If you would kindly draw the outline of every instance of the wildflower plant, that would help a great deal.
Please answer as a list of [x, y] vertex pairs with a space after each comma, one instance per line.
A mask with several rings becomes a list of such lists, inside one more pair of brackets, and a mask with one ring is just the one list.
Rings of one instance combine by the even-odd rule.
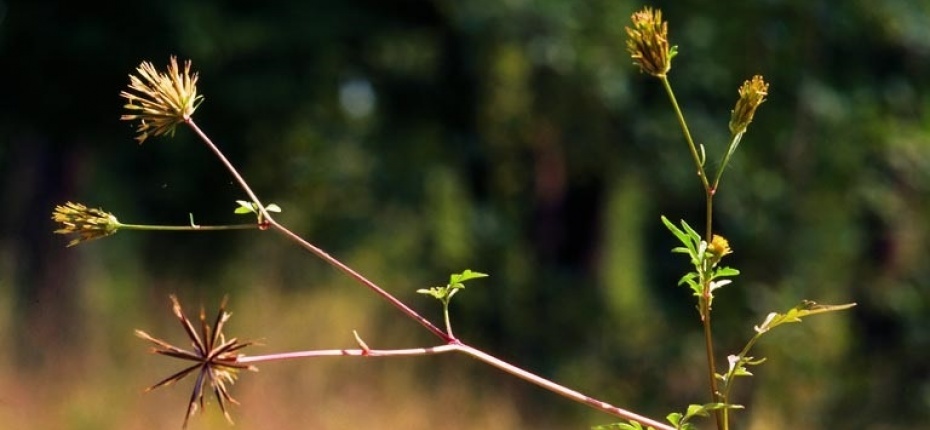
[[185, 315], [177, 298], [171, 296], [173, 314], [178, 318], [192, 347], [182, 348], [138, 330], [135, 334], [153, 345], [152, 352], [185, 362], [187, 366], [151, 386], [149, 390], [176, 383], [189, 375], [196, 375], [182, 426], [186, 427], [191, 416], [203, 408], [210, 391], [225, 417], [231, 421], [228, 405], [236, 403], [229, 390], [241, 370], [255, 371], [257, 363], [334, 356], [375, 358], [379, 357], [432, 355], [459, 352], [566, 398], [617, 417], [625, 421], [597, 427], [603, 429], [640, 430], [696, 429], [694, 418], [713, 416], [718, 430], [729, 430], [729, 411], [743, 407], [730, 402], [731, 389], [739, 377], [751, 376], [750, 369], [766, 360], [749, 355], [762, 335], [783, 324], [801, 321], [803, 317], [850, 308], [855, 304], [832, 306], [805, 301], [783, 313], [772, 312], [755, 329], [755, 334], [740, 352], [727, 356], [727, 366], [718, 372], [711, 320], [713, 299], [722, 288], [731, 285], [740, 272], [722, 263], [733, 251], [726, 237], [712, 230], [713, 199], [719, 189], [722, 175], [768, 92], [768, 85], [761, 76], [753, 76], [738, 89], [739, 97], [729, 119], [730, 141], [713, 176], [707, 175], [705, 147], [695, 144], [667, 77], [678, 48], [670, 43], [667, 25], [660, 11], [647, 7], [633, 14], [626, 47], [633, 61], [643, 73], [660, 80], [673, 107], [703, 190], [707, 210], [702, 233], [683, 220], [676, 224], [664, 216], [660, 219], [681, 244], [671, 251], [686, 255], [692, 268], [680, 278], [679, 284], [687, 287], [695, 298], [705, 341], [709, 398], [668, 415], [665, 423], [610, 404], [530, 372], [467, 344], [453, 334], [450, 312], [451, 299], [469, 283], [488, 277], [485, 273], [469, 270], [451, 274], [447, 284], [416, 291], [439, 301], [443, 309], [445, 331], [372, 281], [276, 221], [271, 215], [282, 210], [275, 204], [264, 205], [235, 167], [192, 118], [203, 99], [196, 89], [198, 77], [188, 60], [181, 69], [176, 58], [171, 56], [166, 72], [160, 71], [149, 62], [141, 63], [121, 96], [126, 99], [126, 113], [120, 119], [135, 123], [136, 140], [141, 143], [152, 137], [172, 136], [179, 125], [191, 129], [226, 168], [248, 199], [236, 201], [235, 214], [255, 215], [255, 223], [206, 226], [195, 224], [190, 214], [190, 224], [177, 226], [122, 224], [112, 213], [71, 202], [56, 207], [51, 218], [60, 225], [56, 233], [77, 235], [68, 246], [110, 236], [120, 230], [163, 230], [208, 231], [235, 229], [271, 230], [316, 256], [389, 303], [404, 316], [415, 321], [439, 340], [437, 345], [404, 349], [371, 349], [358, 333], [352, 333], [358, 348], [297, 351], [248, 356], [242, 351], [253, 343], [227, 337], [223, 331], [231, 315], [225, 309], [225, 299], [211, 325], [201, 308], [198, 328]]

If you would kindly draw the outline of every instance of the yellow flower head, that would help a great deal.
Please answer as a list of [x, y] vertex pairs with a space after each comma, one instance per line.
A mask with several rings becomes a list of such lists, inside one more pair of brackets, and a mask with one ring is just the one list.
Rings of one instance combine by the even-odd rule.
[[714, 259], [718, 260], [724, 256], [733, 253], [729, 245], [727, 240], [723, 236], [717, 235], [713, 235], [710, 243], [707, 248], [708, 252], [713, 255]]
[[122, 115], [120, 119], [130, 121], [139, 120], [136, 139], [141, 145], [149, 136], [172, 135], [177, 125], [188, 121], [202, 100], [202, 96], [198, 95], [196, 86], [198, 75], [190, 72], [191, 61], [185, 61], [183, 72], [179, 69], [177, 59], [171, 56], [167, 73], [161, 73], [149, 62], [144, 62], [136, 69], [137, 75], [131, 75], [128, 90], [120, 92], [120, 96], [127, 100], [125, 107], [130, 113]]
[[662, 20], [661, 11], [646, 7], [631, 16], [633, 27], [626, 27], [626, 31], [629, 37], [627, 41], [627, 49], [635, 63], [639, 66], [642, 72], [658, 77], [664, 77], [670, 69], [672, 59], [677, 53], [677, 47], [669, 46], [667, 22]]
[[745, 81], [739, 90], [739, 98], [731, 114], [731, 119], [729, 125], [730, 131], [734, 135], [744, 132], [753, 118], [756, 109], [764, 102], [768, 92], [768, 85], [760, 75], [756, 75], [750, 80]]
[[64, 205], [58, 205], [53, 212], [52, 219], [62, 227], [54, 232], [60, 234], [77, 234], [78, 237], [69, 242], [67, 246], [71, 247], [80, 243], [108, 236], [117, 232], [121, 225], [115, 216], [100, 209], [89, 208], [82, 204], [69, 202]]

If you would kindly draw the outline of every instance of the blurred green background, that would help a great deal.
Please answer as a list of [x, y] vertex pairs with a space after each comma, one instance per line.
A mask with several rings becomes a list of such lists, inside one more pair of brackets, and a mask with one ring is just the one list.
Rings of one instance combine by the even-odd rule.
[[[465, 341], [587, 394], [656, 418], [708, 399], [700, 325], [688, 290], [674, 284], [688, 268], [659, 216], [703, 224], [703, 198], [683, 140], [659, 82], [637, 72], [625, 50], [624, 26], [643, 3], [619, 0], [206, 1], [165, 0], [105, 6], [78, 2], [0, 1], [0, 194], [0, 421], [6, 429], [115, 429], [179, 428], [192, 381], [144, 395], [142, 389], [177, 369], [177, 364], [148, 354], [134, 327], [181, 344], [184, 336], [169, 311], [168, 294], [177, 293], [193, 314], [202, 303], [211, 314], [224, 294], [230, 294], [230, 335], [264, 342], [249, 353], [354, 347], [353, 328], [374, 348], [424, 347], [437, 341], [384, 302], [275, 234], [250, 231], [208, 234], [127, 232], [67, 250], [49, 218], [53, 206], [72, 199], [113, 212], [125, 223], [187, 224], [189, 212], [202, 224], [236, 223], [234, 200], [245, 198], [211, 154], [188, 130], [136, 145], [130, 124], [118, 120], [129, 73], [144, 59], [164, 68], [171, 54], [193, 61], [205, 100], [195, 117], [265, 199], [285, 208], [278, 219], [440, 323], [439, 306], [414, 290], [446, 282], [449, 273], [469, 268], [492, 274], [471, 286], [452, 303], [456, 333]], [[724, 149], [730, 112], [742, 81], [761, 73], [772, 87], [727, 172], [716, 201], [716, 228], [736, 249], [729, 262], [744, 273], [715, 300], [718, 360], [738, 350], [769, 311], [786, 309], [806, 298], [826, 303], [859, 302], [854, 310], [779, 329], [762, 341], [754, 355], [770, 359], [738, 387], [736, 429], [918, 429], [930, 419], [930, 2], [925, 0], [831, 1], [762, 0], [714, 2], [654, 1], [670, 22], [671, 42], [680, 46], [670, 77], [693, 131], [714, 164]], [[236, 428], [581, 429], [615, 420], [458, 355], [399, 359], [321, 359], [263, 365], [234, 386]], [[213, 407], [190, 428], [230, 428]]]

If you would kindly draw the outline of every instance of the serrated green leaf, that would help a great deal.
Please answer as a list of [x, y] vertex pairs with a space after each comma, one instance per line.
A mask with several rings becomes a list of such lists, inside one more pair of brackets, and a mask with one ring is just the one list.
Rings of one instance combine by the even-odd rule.
[[450, 275], [450, 279], [449, 284], [451, 285], [455, 284], [459, 284], [472, 279], [484, 278], [490, 276], [487, 274], [473, 271], [469, 269], [467, 269], [462, 272], [458, 274], [454, 274]]
[[677, 412], [673, 412], [673, 413], [668, 414], [666, 418], [669, 422], [677, 427], [679, 424], [683, 416], [682, 414]]
[[821, 305], [805, 299], [802, 303], [789, 310], [784, 314], [774, 313], [770, 313], [763, 322], [755, 328], [758, 333], [764, 333], [782, 324], [802, 322], [802, 318], [813, 315], [844, 310], [854, 307], [857, 303], [852, 303], [840, 305]]
[[704, 404], [702, 405], [692, 404], [688, 406], [686, 412], [685, 417], [702, 416], [710, 416]]
[[689, 279], [688, 284], [694, 295], [699, 297], [703, 295], [703, 288], [699, 283]]
[[687, 233], [691, 240], [695, 243], [701, 242], [701, 235], [695, 231], [686, 221], [682, 220], [681, 223], [684, 229]]
[[422, 294], [429, 295], [439, 300], [443, 300], [447, 294], [445, 288], [436, 287], [432, 287], [428, 289], [419, 289], [415, 292]]
[[688, 233], [680, 229], [676, 226], [667, 218], [663, 215], [661, 218], [664, 224], [683, 245], [685, 245], [686, 249], [693, 250], [694, 243], [689, 236]]
[[677, 284], [678, 286], [683, 285], [688, 283], [693, 282], [693, 280], [699, 276], [697, 273], [693, 272], [688, 272], [680, 278]]

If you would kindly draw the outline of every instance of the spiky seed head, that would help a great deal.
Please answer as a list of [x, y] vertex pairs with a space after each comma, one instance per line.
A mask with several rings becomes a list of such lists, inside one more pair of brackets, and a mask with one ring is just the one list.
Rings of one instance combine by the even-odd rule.
[[138, 120], [136, 140], [141, 144], [150, 136], [172, 135], [177, 125], [188, 121], [204, 98], [197, 94], [197, 86], [198, 74], [190, 71], [191, 61], [185, 61], [183, 71], [179, 68], [177, 58], [172, 55], [166, 73], [159, 72], [151, 62], [144, 61], [136, 68], [136, 74], [131, 74], [129, 88], [119, 94], [128, 101], [123, 107], [130, 112], [121, 116], [120, 120], [133, 121]]

